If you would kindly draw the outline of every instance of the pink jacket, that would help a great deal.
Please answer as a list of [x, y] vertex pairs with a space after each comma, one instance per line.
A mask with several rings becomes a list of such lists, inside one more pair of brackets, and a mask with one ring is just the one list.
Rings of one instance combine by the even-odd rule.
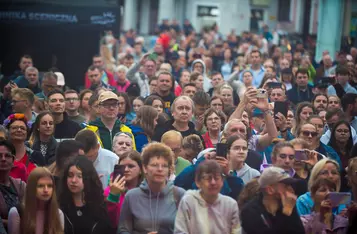
[[108, 186], [104, 191], [104, 195], [107, 207], [108, 213], [109, 216], [114, 227], [117, 227], [119, 222], [120, 214], [122, 205], [124, 201], [126, 193], [121, 194], [118, 200], [118, 197], [110, 194], [110, 187]]

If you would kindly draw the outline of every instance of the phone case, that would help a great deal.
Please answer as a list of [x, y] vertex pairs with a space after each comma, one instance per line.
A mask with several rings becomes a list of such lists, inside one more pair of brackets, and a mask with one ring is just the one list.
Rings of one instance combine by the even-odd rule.
[[337, 192], [332, 192], [327, 195], [327, 198], [331, 200], [331, 203], [332, 207], [336, 207], [343, 204], [349, 204], [351, 201], [351, 195], [350, 193], [342, 192], [341, 193]]

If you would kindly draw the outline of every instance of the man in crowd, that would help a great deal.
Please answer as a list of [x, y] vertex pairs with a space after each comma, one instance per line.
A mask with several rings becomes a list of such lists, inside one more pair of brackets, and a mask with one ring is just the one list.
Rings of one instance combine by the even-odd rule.
[[192, 120], [195, 125], [195, 129], [202, 135], [202, 134], [206, 133], [207, 130], [204, 125], [204, 115], [205, 111], [209, 108], [210, 96], [206, 93], [203, 91], [199, 91], [197, 92], [196, 92], [192, 99], [194, 103], [194, 116]]
[[[140, 89], [140, 96], [145, 97], [149, 96], [150, 95], [149, 82], [150, 78], [154, 76], [156, 72], [156, 61], [149, 58], [149, 53], [142, 55], [142, 57], [139, 63], [135, 63], [134, 65], [130, 67], [126, 75], [128, 80], [132, 83], [136, 83], [139, 85]], [[144, 70], [143, 72], [139, 72], [140, 66], [144, 66]]]
[[346, 119], [355, 130], [357, 131], [357, 94], [353, 93], [347, 93], [342, 97], [341, 101], [341, 105], [346, 117]]
[[293, 86], [287, 93], [288, 98], [293, 104], [297, 105], [298, 103], [306, 101], [311, 102], [313, 97], [312, 87], [308, 85], [309, 75], [308, 76], [308, 71], [305, 69], [298, 69], [296, 73], [296, 85]]
[[58, 90], [52, 90], [48, 95], [47, 102], [49, 109], [52, 114], [54, 118], [55, 126], [55, 130], [54, 137], [59, 141], [61, 141], [65, 139], [73, 139], [75, 136], [81, 129], [79, 124], [73, 121], [68, 118], [68, 114], [65, 111], [65, 97], [64, 93]]
[[143, 51], [142, 44], [141, 42], [136, 42], [134, 45], [134, 50], [133, 55], [132, 53], [135, 62], [138, 63], [143, 55]]
[[[110, 91], [103, 91], [99, 96], [98, 101], [100, 117], [93, 121], [88, 124], [86, 128], [96, 133], [100, 141], [101, 146], [105, 149], [112, 150], [112, 142], [115, 135], [120, 132], [127, 132], [131, 133], [131, 129], [126, 126], [118, 119], [119, 107], [119, 100], [118, 96], [114, 93]], [[135, 150], [135, 141], [133, 137], [133, 144]]]
[[213, 92], [216, 87], [224, 83], [224, 80], [222, 74], [219, 72], [213, 72], [211, 76], [211, 80], [212, 88], [209, 89], [208, 93], [211, 97], [213, 96]]
[[36, 67], [27, 67], [25, 71], [25, 76], [21, 76], [14, 80], [14, 83], [20, 88], [27, 88], [31, 90], [34, 94], [41, 92], [40, 84], [39, 79], [39, 73]]
[[312, 102], [313, 105], [318, 112], [322, 111], [327, 109], [328, 101], [328, 97], [326, 95], [322, 94], [316, 94], [313, 99]]
[[[265, 72], [263, 67], [262, 64], [261, 52], [258, 50], [252, 50], [250, 53], [252, 63], [250, 69], [253, 75], [253, 81], [252, 85], [255, 87], [259, 87], [263, 79]], [[240, 76], [240, 80], [242, 80], [242, 73]]]
[[[347, 67], [343, 66], [337, 66], [336, 71], [336, 80], [339, 85], [342, 86], [343, 89], [345, 93], [352, 93], [357, 94], [357, 90], [349, 84], [349, 71]], [[327, 90], [328, 91], [328, 95], [338, 95], [336, 88], [334, 85], [330, 85]]]
[[261, 193], [243, 206], [241, 213], [242, 228], [246, 234], [266, 234], [285, 233], [298, 234], [305, 233], [305, 231], [295, 207], [297, 197], [294, 193], [292, 186], [296, 183], [296, 179], [291, 178], [283, 169], [273, 166], [264, 170], [258, 181], [259, 183]]
[[41, 85], [42, 91], [42, 92], [37, 93], [36, 96], [40, 99], [46, 99], [47, 96], [49, 92], [57, 88], [57, 76], [55, 73], [51, 72], [48, 72], [44, 74]]
[[157, 85], [157, 78], [158, 77], [154, 76], [149, 80], [149, 88], [150, 94], [156, 93]]
[[[112, 85], [115, 83], [114, 77], [112, 73], [111, 72], [106, 70], [105, 67], [103, 59], [101, 55], [94, 55], [92, 58], [92, 66], [99, 67], [101, 72], [101, 76], [100, 79], [104, 84], [105, 86]], [[89, 76], [88, 71], [85, 75], [85, 86], [86, 88], [90, 88], [92, 83], [91, 84], [91, 79]]]
[[83, 145], [84, 155], [91, 161], [92, 161], [95, 168], [102, 181], [103, 189], [107, 187], [108, 183], [108, 178], [114, 170], [114, 166], [117, 164], [119, 159], [118, 156], [111, 151], [101, 148], [95, 133], [89, 130], [82, 130], [75, 135], [75, 140], [79, 142]]
[[32, 91], [26, 88], [17, 88], [12, 90], [11, 94], [12, 98], [11, 105], [12, 103], [12, 109], [14, 113], [20, 113], [24, 114], [27, 119], [33, 123], [35, 122], [37, 116], [32, 110], [33, 105], [35, 100], [35, 96]]
[[277, 101], [281, 102], [286, 101], [286, 96], [285, 91], [282, 87], [282, 86], [278, 87], [273, 87], [270, 94], [270, 98], [269, 98], [271, 102], [277, 102]]
[[73, 121], [79, 124], [80, 124], [86, 121], [85, 117], [81, 115], [80, 116], [79, 110], [80, 102], [78, 93], [74, 90], [67, 90], [65, 93], [65, 102], [66, 113], [68, 114], [68, 118]]
[[171, 109], [170, 109], [172, 104], [175, 99], [175, 96], [173, 92], [172, 93], [172, 88], [174, 84], [174, 81], [172, 76], [171, 73], [164, 71], [160, 71], [157, 77], [158, 79], [156, 91], [155, 95], [156, 95], [162, 98], [164, 102], [164, 109], [165, 113], [169, 114], [171, 113]]
[[90, 98], [88, 102], [90, 114], [90, 117], [88, 121], [89, 122], [96, 120], [98, 118], [100, 118], [99, 105], [98, 100], [99, 96], [97, 94], [93, 94]]
[[334, 75], [335, 73], [336, 66], [333, 66], [333, 62], [330, 55], [329, 54], [325, 54], [322, 59], [322, 65], [317, 69], [316, 70], [316, 77], [327, 77], [331, 75]]
[[189, 83], [185, 85], [182, 90], [181, 96], [187, 96], [191, 98], [191, 100], [197, 91], [196, 85], [193, 83]]
[[93, 91], [95, 91], [99, 89], [99, 88], [103, 88], [110, 89], [111, 87], [102, 80], [103, 73], [106, 72], [99, 66], [95, 66], [93, 65], [88, 68], [87, 76], [89, 77], [90, 85], [89, 89]]
[[3, 89], [5, 86], [10, 80], [13, 81], [17, 78], [21, 76], [24, 76], [26, 68], [34, 66], [33, 65], [33, 61], [30, 55], [23, 55], [20, 59], [19, 66], [19, 70], [15, 71], [14, 74], [8, 77], [5, 76], [5, 77], [0, 80], [0, 90], [4, 90]]

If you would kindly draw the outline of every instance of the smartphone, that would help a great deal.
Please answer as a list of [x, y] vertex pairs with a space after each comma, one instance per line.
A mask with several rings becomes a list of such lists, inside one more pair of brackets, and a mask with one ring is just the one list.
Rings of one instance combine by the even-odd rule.
[[149, 54], [148, 59], [152, 60], [156, 60], [158, 56], [157, 53], [153, 52], [154, 53]]
[[268, 98], [268, 94], [267, 90], [263, 89], [257, 89], [257, 98]]
[[114, 167], [112, 180], [114, 181], [118, 176], [118, 175], [123, 176], [125, 172], [125, 166], [123, 165], [115, 165]]
[[268, 88], [272, 89], [277, 88], [281, 88], [282, 87], [282, 83], [278, 82], [270, 82], [268, 83], [267, 84]]
[[216, 155], [219, 156], [226, 158], [227, 157], [228, 149], [228, 145], [225, 143], [217, 143], [216, 148]]
[[288, 107], [289, 103], [286, 101], [282, 102], [276, 101], [278, 102], [274, 102], [274, 116], [278, 113], [280, 113], [284, 115], [286, 118], [287, 116], [288, 111]]
[[327, 194], [326, 199], [332, 200], [331, 201], [331, 203], [332, 207], [336, 207], [340, 205], [346, 205], [350, 203], [351, 201], [351, 193], [345, 192], [331, 192]]
[[305, 150], [295, 150], [295, 160], [299, 161], [308, 160], [308, 156]]

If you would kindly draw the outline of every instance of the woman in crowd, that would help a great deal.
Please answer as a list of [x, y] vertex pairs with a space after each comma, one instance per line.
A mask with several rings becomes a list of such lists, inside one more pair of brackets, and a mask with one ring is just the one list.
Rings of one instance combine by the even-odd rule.
[[295, 123], [294, 114], [294, 112], [292, 110], [288, 110], [286, 120], [286, 125], [287, 129], [291, 130], [293, 127]]
[[114, 85], [118, 92], [126, 92], [130, 84], [130, 81], [126, 78], [126, 74], [128, 70], [128, 68], [124, 65], [119, 65], [116, 69], [115, 75], [115, 79], [116, 81]]
[[320, 139], [324, 132], [324, 122], [322, 118], [320, 116], [316, 115], [312, 115], [305, 121], [308, 123], [309, 123], [313, 124], [316, 128], [318, 134], [317, 138]]
[[137, 113], [142, 106], [144, 106], [144, 103], [145, 99], [143, 97], [139, 96], [134, 99], [132, 104], [133, 110], [135, 113], [136, 115]]
[[253, 76], [252, 72], [250, 70], [246, 70], [242, 72], [242, 81], [240, 81], [240, 72], [238, 71], [233, 72], [228, 80], [228, 84], [232, 86], [233, 89], [237, 91], [238, 96], [242, 99], [247, 88], [252, 86]]
[[224, 111], [224, 106], [225, 108], [224, 102], [222, 98], [218, 96], [213, 96], [211, 99], [209, 104], [211, 108], [212, 108], [218, 111]]
[[224, 126], [226, 121], [226, 117], [224, 113], [222, 111], [218, 111], [212, 108], [210, 108], [204, 112], [204, 117], [203, 121], [204, 123], [205, 128], [206, 126], [207, 132], [201, 136], [204, 140], [205, 144], [205, 148], [215, 148], [215, 146], [219, 141], [219, 135], [221, 131], [223, 126]]
[[305, 229], [305, 233], [328, 233], [345, 234], [347, 230], [348, 224], [348, 219], [341, 215], [335, 215], [332, 210], [334, 208], [332, 205], [331, 200], [325, 197], [331, 192], [336, 192], [336, 184], [329, 180], [324, 178], [319, 178], [312, 184], [311, 189], [311, 196], [314, 203], [313, 212], [310, 214], [301, 216], [301, 220]]
[[351, 214], [349, 218], [349, 225], [347, 234], [348, 233], [354, 233], [357, 229], [357, 209], [356, 205], [357, 199], [357, 179], [356, 175], [357, 167], [357, 158], [355, 157], [350, 159], [348, 164], [347, 173], [348, 183], [351, 188], [352, 198], [352, 204], [348, 212]]
[[290, 142], [293, 146], [295, 151], [304, 151], [306, 155], [307, 153], [308, 159], [306, 160], [297, 160], [295, 156], [295, 159], [293, 165], [293, 169], [294, 169], [297, 176], [302, 179], [308, 181], [310, 176], [310, 173], [312, 168], [317, 162], [318, 161], [316, 152], [308, 150], [309, 146], [307, 142], [304, 140], [300, 138], [296, 138], [290, 141]]
[[31, 138], [29, 138], [33, 140], [32, 149], [41, 153], [44, 159], [46, 167], [55, 161], [55, 151], [57, 146], [57, 142], [54, 136], [55, 125], [53, 117], [50, 112], [46, 111], [47, 112], [41, 112], [36, 118], [36, 120], [33, 126], [33, 130]]
[[129, 97], [126, 93], [119, 92], [118, 95], [119, 100], [118, 103], [119, 109], [118, 116], [120, 121], [126, 125], [130, 125], [132, 120], [136, 117], [135, 116], [132, 112], [131, 114], [131, 107]]
[[295, 126], [293, 126], [292, 133], [293, 134], [295, 135], [297, 127], [303, 122], [307, 120], [309, 117], [309, 116], [314, 114], [314, 110], [313, 105], [309, 102], [302, 102], [298, 104], [296, 108], [295, 121]]
[[88, 160], [85, 156], [78, 156], [69, 163], [64, 171], [62, 180], [60, 184], [60, 196], [59, 198], [60, 206], [65, 216], [65, 234], [69, 234], [98, 233], [102, 234], [106, 233], [110, 234], [114, 232], [105, 206], [102, 185], [92, 162]]
[[194, 134], [191, 134], [190, 136], [184, 137], [182, 145], [182, 157], [187, 160], [193, 164], [195, 163], [195, 160], [198, 155], [204, 148], [204, 147], [200, 138], [200, 137]]
[[144, 105], [146, 105], [151, 106], [155, 108], [159, 114], [165, 113], [163, 111], [164, 105], [165, 107], [164, 102], [161, 97], [154, 95], [150, 95], [152, 96], [147, 97], [144, 103]]
[[[40, 152], [34, 151], [25, 145], [30, 127], [29, 128], [28, 123], [26, 117], [22, 114], [12, 114], [4, 121], [4, 125], [8, 130], [9, 134], [9, 138], [11, 142], [16, 148], [16, 152], [13, 171], [15, 171], [18, 164], [22, 164], [26, 166], [27, 170], [27, 177], [32, 170], [36, 168], [36, 165], [42, 166], [45, 164], [43, 156]], [[14, 175], [13, 173], [9, 175]]]
[[8, 132], [6, 128], [2, 125], [0, 125], [0, 140], [7, 140], [8, 138]]
[[113, 174], [110, 179], [109, 185], [104, 191], [104, 196], [106, 197], [108, 212], [114, 227], [118, 226], [121, 208], [128, 190], [138, 187], [141, 183], [143, 179], [144, 173], [142, 169], [141, 155], [135, 151], [130, 151], [125, 153], [121, 156], [118, 164], [125, 168], [124, 175], [118, 175], [117, 178], [113, 178]]
[[151, 139], [154, 133], [155, 128], [157, 124], [158, 117], [158, 113], [156, 109], [154, 107], [148, 106], [142, 106], [136, 113], [136, 118], [132, 121], [132, 125], [130, 127], [134, 136], [135, 136], [135, 142], [136, 148], [138, 152], [141, 152], [143, 147], [152, 141], [151, 140]]
[[234, 106], [233, 92], [233, 88], [231, 86], [224, 84], [219, 90], [219, 94], [222, 99], [224, 104], [226, 108]]
[[232, 52], [230, 48], [226, 48], [228, 49], [225, 49], [223, 57], [224, 57], [224, 59], [220, 67], [220, 71], [225, 80], [227, 80], [232, 72], [233, 72], [234, 65], [235, 65], [233, 60], [232, 59]]
[[81, 91], [79, 95], [80, 103], [79, 110], [80, 114], [84, 116], [85, 117], [87, 121], [85, 122], [88, 122], [90, 118], [90, 108], [88, 103], [90, 98], [93, 94], [93, 91], [92, 91], [88, 89], [85, 89]]
[[333, 109], [337, 109], [335, 108], [340, 109], [341, 107], [341, 102], [339, 97], [335, 95], [332, 95], [328, 97], [328, 104], [327, 108], [328, 110]]
[[167, 179], [171, 173], [170, 168], [172, 168], [173, 162], [173, 154], [170, 148], [160, 143], [152, 143], [143, 149], [142, 158], [143, 168], [145, 176], [145, 179], [139, 188], [134, 188], [127, 192], [121, 211], [120, 219], [119, 223], [118, 234], [131, 233], [173, 233], [176, 213], [177, 211], [178, 205], [184, 193], [184, 189], [174, 186], [172, 182], [168, 182]]
[[244, 183], [248, 182], [252, 179], [256, 177], [260, 176], [260, 172], [252, 168], [245, 163], [246, 159], [248, 155], [248, 143], [244, 137], [240, 135], [233, 135], [227, 139], [227, 147], [228, 149], [227, 158], [229, 162], [230, 170], [231, 175], [237, 176], [242, 179]]
[[62, 212], [58, 207], [54, 180], [49, 170], [43, 167], [38, 167], [31, 172], [28, 179], [25, 195], [25, 198], [22, 205], [18, 207], [13, 207], [10, 209], [8, 223], [8, 234], [19, 234], [21, 233], [26, 234], [44, 233], [49, 234], [61, 234], [64, 230], [64, 216]]
[[[297, 210], [300, 215], [304, 215], [311, 214], [313, 210], [314, 205], [314, 201], [312, 199], [311, 194], [311, 190], [312, 184], [314, 184], [316, 180], [320, 178], [324, 178], [329, 180], [336, 184], [336, 192], [340, 191], [341, 182], [340, 173], [340, 169], [338, 164], [336, 161], [326, 158], [324, 158], [317, 162], [311, 171], [310, 177], [308, 183], [308, 190], [310, 191], [298, 197], [296, 202], [296, 206]], [[340, 213], [346, 206], [340, 206], [336, 209], [334, 209], [334, 213]]]
[[127, 132], [119, 132], [114, 136], [113, 141], [113, 147], [112, 151], [120, 158], [123, 153], [133, 150], [133, 136], [131, 133]]

